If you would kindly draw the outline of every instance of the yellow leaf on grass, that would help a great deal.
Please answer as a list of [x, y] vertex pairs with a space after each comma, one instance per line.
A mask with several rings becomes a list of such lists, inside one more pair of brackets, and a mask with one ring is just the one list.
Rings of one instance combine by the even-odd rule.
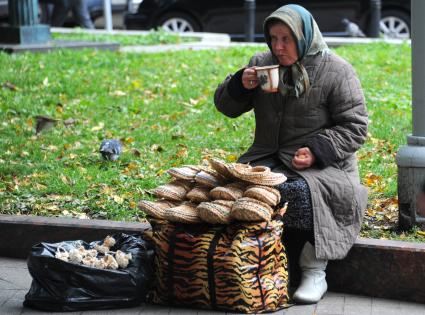
[[60, 178], [64, 184], [69, 185], [70, 183], [70, 181], [68, 177], [62, 174], [61, 173]]
[[226, 159], [227, 159], [228, 162], [235, 162], [237, 160], [237, 156], [232, 154], [231, 154], [229, 155], [228, 155]]
[[421, 236], [425, 236], [425, 231], [417, 231], [416, 233]]
[[98, 131], [104, 128], [104, 123], [102, 122], [101, 121], [98, 125], [92, 128], [91, 127], [91, 131]]
[[382, 180], [382, 176], [376, 175], [372, 173], [367, 173], [364, 179], [365, 184], [369, 187], [379, 184]]
[[122, 204], [124, 201], [125, 200], [121, 197], [117, 195], [113, 195], [112, 197], [115, 202], [119, 204]]

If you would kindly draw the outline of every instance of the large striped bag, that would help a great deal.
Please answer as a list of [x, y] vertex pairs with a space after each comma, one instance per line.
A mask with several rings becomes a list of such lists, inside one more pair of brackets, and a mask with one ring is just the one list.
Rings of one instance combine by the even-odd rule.
[[155, 249], [155, 272], [153, 288], [150, 294], [150, 302], [166, 305], [175, 305], [199, 308], [248, 313], [258, 313], [275, 311], [288, 306], [288, 283], [287, 260], [285, 249], [281, 241], [283, 225], [279, 217], [269, 222], [253, 223], [238, 223], [231, 225], [181, 224], [165, 221], [151, 220], [152, 229], [151, 236]]

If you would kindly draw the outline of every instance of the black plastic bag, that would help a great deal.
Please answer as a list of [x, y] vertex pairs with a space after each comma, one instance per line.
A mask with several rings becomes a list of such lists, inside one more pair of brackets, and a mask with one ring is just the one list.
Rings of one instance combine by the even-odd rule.
[[153, 274], [153, 263], [154, 253], [152, 245], [140, 235], [113, 234], [116, 244], [110, 249], [114, 251], [118, 250], [132, 254], [132, 259], [126, 268], [113, 270], [109, 269], [98, 269], [80, 264], [70, 263], [55, 258], [55, 253], [59, 247], [68, 250], [82, 245], [87, 249], [93, 248], [95, 244], [101, 244], [103, 240], [95, 242], [89, 244], [83, 241], [66, 241], [52, 244], [42, 243], [33, 246], [27, 261], [29, 271], [33, 279], [30, 290], [25, 297], [24, 306], [43, 310], [58, 311], [98, 310], [103, 309], [133, 307], [144, 301], [150, 285]]

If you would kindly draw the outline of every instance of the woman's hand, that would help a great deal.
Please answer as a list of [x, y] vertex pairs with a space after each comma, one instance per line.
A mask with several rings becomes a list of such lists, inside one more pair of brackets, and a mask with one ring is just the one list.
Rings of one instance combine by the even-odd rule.
[[292, 166], [297, 170], [302, 170], [306, 169], [310, 167], [314, 164], [315, 161], [315, 157], [308, 147], [303, 147], [299, 149], [298, 149], [295, 154], [293, 159], [292, 160]]
[[250, 67], [252, 68], [247, 68], [243, 71], [242, 78], [242, 83], [245, 89], [249, 89], [250, 90], [256, 88], [258, 85], [258, 81], [256, 73], [255, 67]]

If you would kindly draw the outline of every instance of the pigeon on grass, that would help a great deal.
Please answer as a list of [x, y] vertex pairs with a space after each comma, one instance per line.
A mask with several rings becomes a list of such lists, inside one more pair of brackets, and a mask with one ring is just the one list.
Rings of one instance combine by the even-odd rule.
[[345, 29], [347, 33], [350, 37], [365, 37], [365, 35], [362, 31], [358, 25], [345, 18], [342, 20], [342, 24], [345, 25]]
[[106, 139], [104, 140], [103, 140], [100, 146], [99, 152], [100, 152], [104, 160], [108, 160], [113, 161], [117, 160], [122, 151], [122, 146], [120, 141], [115, 139]]

